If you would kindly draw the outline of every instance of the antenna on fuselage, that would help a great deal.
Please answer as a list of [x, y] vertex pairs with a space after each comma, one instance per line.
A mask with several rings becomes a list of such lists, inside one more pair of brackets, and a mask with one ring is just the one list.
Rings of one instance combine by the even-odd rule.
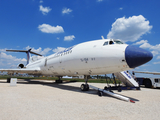
[[101, 36], [102, 39], [104, 39], [104, 36]]

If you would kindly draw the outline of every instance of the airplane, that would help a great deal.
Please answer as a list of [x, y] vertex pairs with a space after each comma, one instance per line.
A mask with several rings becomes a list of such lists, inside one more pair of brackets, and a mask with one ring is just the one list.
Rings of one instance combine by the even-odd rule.
[[74, 46], [67, 48], [64, 50], [43, 58], [39, 59], [39, 60], [34, 57], [30, 57], [30, 53], [42, 56], [39, 54], [31, 51], [31, 49], [27, 50], [8, 50], [6, 51], [15, 52], [26, 52], [27, 54], [27, 65], [21, 64], [22, 63], [19, 64], [17, 69], [0, 69], [0, 71], [4, 72], [8, 72], [9, 74], [18, 73], [25, 73], [37, 75], [51, 75], [59, 77], [59, 81], [62, 76], [77, 76], [84, 75], [85, 77], [85, 84], [82, 84], [80, 88], [83, 92], [89, 90], [89, 85], [87, 84], [88, 80], [88, 76], [92, 75], [96, 75], [109, 74], [132, 69], [146, 63], [152, 59], [153, 57], [152, 53], [146, 50], [139, 48], [135, 46], [128, 45], [117, 39], [106, 39], [102, 38], [102, 39], [90, 41], [78, 44]]

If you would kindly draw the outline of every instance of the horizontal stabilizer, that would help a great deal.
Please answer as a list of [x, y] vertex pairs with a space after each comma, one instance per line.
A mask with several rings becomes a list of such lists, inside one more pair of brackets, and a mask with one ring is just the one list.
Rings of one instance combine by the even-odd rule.
[[[28, 50], [7, 50], [5, 51], [12, 52], [26, 52], [27, 54]], [[41, 56], [43, 55], [30, 51], [30, 53]]]

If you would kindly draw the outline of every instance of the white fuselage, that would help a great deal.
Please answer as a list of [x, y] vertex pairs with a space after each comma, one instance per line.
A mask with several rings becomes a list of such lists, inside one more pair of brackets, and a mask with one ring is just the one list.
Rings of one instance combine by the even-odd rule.
[[[26, 67], [27, 68], [35, 68], [39, 67], [41, 71], [41, 74], [46, 75], [65, 76], [65, 75], [70, 76], [85, 75], [89, 75], [108, 74], [118, 72], [130, 69], [126, 62], [125, 57], [125, 50], [128, 45], [126, 44], [109, 44], [110, 39], [102, 39], [104, 40], [99, 40], [82, 43], [74, 46], [65, 50], [43, 58], [34, 62], [30, 62]], [[104, 45], [105, 41], [106, 43], [108, 40], [108, 44]]]

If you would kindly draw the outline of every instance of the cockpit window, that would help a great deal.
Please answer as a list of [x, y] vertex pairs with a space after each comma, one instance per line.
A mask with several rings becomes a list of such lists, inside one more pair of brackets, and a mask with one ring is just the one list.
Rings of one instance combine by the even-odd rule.
[[115, 44], [114, 43], [113, 41], [109, 41], [110, 46], [111, 44]]
[[104, 43], [103, 46], [108, 45], [108, 41]]
[[119, 40], [115, 40], [111, 39], [113, 40], [107, 41], [103, 44], [103, 46], [115, 44], [125, 44], [121, 41]]
[[117, 40], [113, 40], [115, 44], [125, 44], [121, 41]]

